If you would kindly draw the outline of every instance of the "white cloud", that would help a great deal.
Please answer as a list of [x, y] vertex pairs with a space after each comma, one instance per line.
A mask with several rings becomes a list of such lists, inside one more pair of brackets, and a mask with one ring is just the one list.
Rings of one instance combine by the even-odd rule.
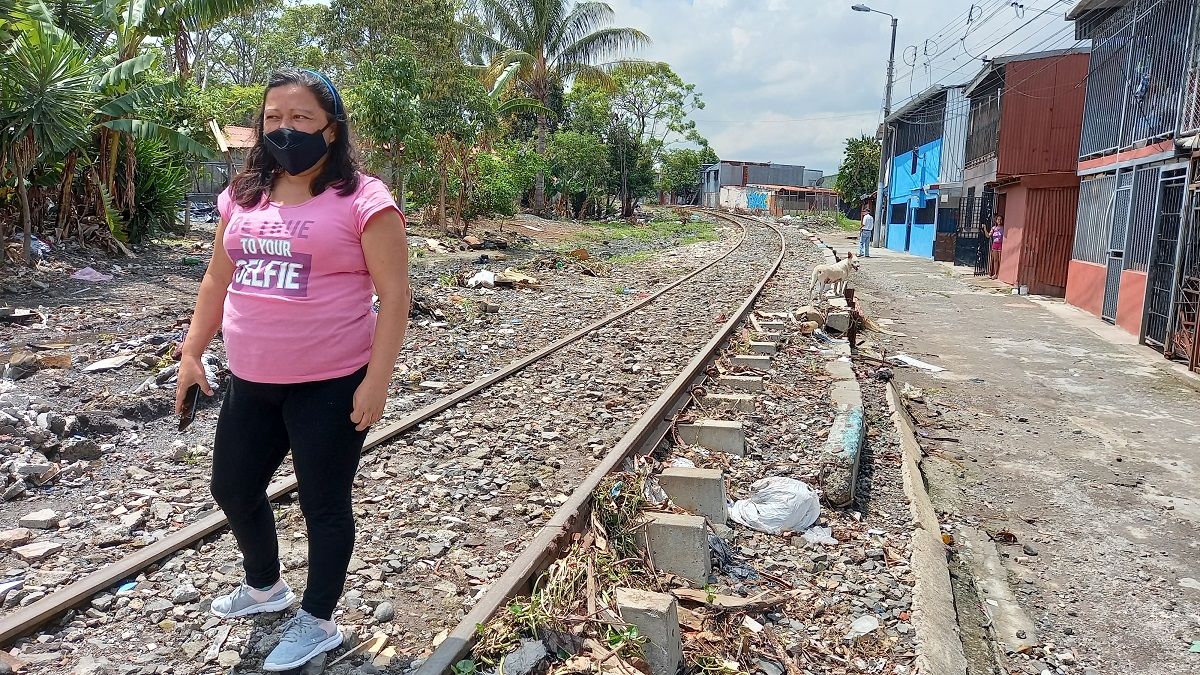
[[[845, 137], [875, 132], [882, 103], [890, 29], [888, 17], [851, 11], [852, 0], [608, 0], [615, 11], [617, 25], [637, 27], [651, 36], [655, 43], [637, 57], [665, 61], [702, 92], [708, 107], [694, 114], [700, 130], [723, 158], [794, 163], [833, 172], [840, 162]], [[899, 15], [896, 102], [928, 87], [923, 64], [926, 38], [934, 37], [953, 19], [966, 16], [970, 0], [880, 0], [870, 3], [875, 9]], [[1070, 28], [1060, 12], [1043, 15], [996, 47], [1001, 37], [1033, 18], [1033, 1], [1023, 18], [994, 2], [975, 3], [999, 9], [986, 23], [977, 24], [965, 42], [972, 53], [1003, 54], [1073, 45]], [[945, 48], [930, 70], [934, 81], [946, 74], [954, 84], [972, 78], [981, 63], [964, 54], [959, 41], [967, 25], [961, 21], [927, 46], [931, 54]], [[904, 48], [911, 44], [922, 54], [914, 70], [902, 62]], [[1053, 0], [1038, 0], [1036, 7], [1047, 7]]]

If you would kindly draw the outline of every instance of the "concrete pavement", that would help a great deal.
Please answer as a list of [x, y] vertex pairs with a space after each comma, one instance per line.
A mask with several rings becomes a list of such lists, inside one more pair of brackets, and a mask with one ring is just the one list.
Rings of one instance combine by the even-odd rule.
[[[1006, 295], [944, 264], [875, 249], [852, 283], [871, 316], [908, 337], [869, 335], [890, 353], [902, 352], [947, 369], [939, 374], [897, 368], [897, 380], [924, 390], [923, 402], [914, 412], [926, 435], [950, 440], [921, 439], [928, 456], [923, 467], [934, 503], [946, 521], [975, 527], [1003, 538], [1010, 531], [1017, 543], [996, 544], [1015, 598], [1036, 623], [1042, 642], [1070, 652], [1065, 672], [1164, 675], [1200, 672], [1200, 654], [1188, 651], [1200, 637], [1200, 416], [1199, 379], [1180, 374], [1158, 356], [1108, 326], [1057, 301]], [[1026, 656], [1006, 660], [1016, 673], [1054, 664]], [[824, 235], [841, 252], [854, 245], [840, 234]]]

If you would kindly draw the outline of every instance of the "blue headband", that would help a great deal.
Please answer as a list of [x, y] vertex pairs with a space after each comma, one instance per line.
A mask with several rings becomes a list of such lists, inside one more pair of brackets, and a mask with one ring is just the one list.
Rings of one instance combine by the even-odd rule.
[[340, 118], [344, 117], [344, 109], [340, 95], [328, 77], [317, 71], [309, 69], [304, 70], [319, 78], [327, 87], [333, 99], [334, 105], [334, 116]]

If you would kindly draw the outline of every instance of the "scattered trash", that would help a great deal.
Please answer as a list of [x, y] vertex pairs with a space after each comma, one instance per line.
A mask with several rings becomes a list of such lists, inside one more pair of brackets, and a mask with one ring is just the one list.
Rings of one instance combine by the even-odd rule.
[[676, 457], [671, 460], [670, 465], [671, 467], [680, 468], [695, 468], [695, 463], [690, 459], [683, 457]]
[[904, 354], [901, 354], [890, 357], [892, 361], [905, 365], [936, 373], [945, 371], [946, 369], [911, 357]]
[[585, 261], [590, 259], [590, 254], [586, 248], [580, 248], [567, 252], [566, 255], [578, 261]]
[[757, 481], [751, 485], [750, 498], [736, 501], [730, 508], [729, 514], [732, 519], [747, 527], [772, 534], [780, 534], [785, 531], [798, 532], [808, 528], [818, 519], [820, 512], [819, 496], [817, 492], [801, 481], [785, 477], [769, 477]]
[[876, 630], [880, 627], [880, 623], [877, 617], [873, 615], [864, 615], [855, 620], [852, 624], [850, 629], [844, 637], [845, 640], [852, 641], [864, 636]]
[[502, 285], [511, 285], [520, 288], [540, 288], [540, 281], [536, 278], [518, 271], [512, 268], [509, 268], [495, 276], [495, 283]]
[[1179, 580], [1179, 585], [1185, 588], [1187, 588], [1200, 591], [1200, 582], [1193, 578], [1186, 577]]
[[721, 537], [710, 533], [708, 537], [709, 548], [717, 570], [738, 580], [746, 580], [758, 578], [759, 574], [752, 568], [747, 565], [738, 562], [736, 553]]
[[1200, 640], [1192, 642], [1189, 651], [1191, 653], [1200, 653]]
[[135, 355], [122, 355], [103, 359], [85, 367], [82, 372], [97, 372], [117, 369], [132, 361]]
[[479, 238], [472, 235], [469, 235], [463, 238], [463, 242], [471, 249], [480, 249], [483, 245], [483, 240], [479, 239]]
[[808, 543], [816, 545], [834, 545], [838, 544], [838, 540], [833, 537], [831, 528], [824, 526], [813, 526], [808, 529], [802, 534], [802, 538]]
[[0, 323], [21, 324], [26, 324], [42, 320], [41, 315], [28, 309], [24, 309], [4, 307], [0, 309]]
[[478, 287], [492, 288], [496, 285], [497, 277], [495, 273], [488, 270], [480, 270], [465, 283], [466, 287], [471, 288], [480, 288]]
[[113, 275], [101, 273], [89, 266], [81, 269], [70, 275], [72, 279], [96, 282], [103, 281], [112, 281]]

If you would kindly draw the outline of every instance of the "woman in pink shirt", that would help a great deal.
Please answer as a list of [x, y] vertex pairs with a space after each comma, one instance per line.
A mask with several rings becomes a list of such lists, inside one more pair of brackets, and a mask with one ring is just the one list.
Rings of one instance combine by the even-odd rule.
[[[343, 588], [354, 542], [351, 488], [368, 427], [380, 419], [407, 322], [409, 298], [407, 248], [404, 219], [383, 182], [359, 173], [341, 96], [327, 77], [313, 71], [286, 70], [273, 75], [264, 93], [262, 114], [256, 123], [257, 139], [242, 170], [217, 200], [221, 218], [212, 259], [203, 279], [179, 369], [177, 407], [181, 412], [187, 391], [194, 385], [213, 395], [199, 359], [220, 328], [226, 348], [232, 378], [222, 405], [215, 436], [211, 491], [228, 518], [244, 559], [245, 581], [230, 594], [213, 599], [212, 612], [223, 619], [286, 610], [296, 597], [281, 576], [275, 522], [265, 489], [290, 449], [309, 540], [308, 580], [301, 607], [262, 666], [267, 671], [290, 670], [339, 645], [343, 638], [332, 618]], [[378, 319], [372, 311], [372, 290], [380, 296]]]

